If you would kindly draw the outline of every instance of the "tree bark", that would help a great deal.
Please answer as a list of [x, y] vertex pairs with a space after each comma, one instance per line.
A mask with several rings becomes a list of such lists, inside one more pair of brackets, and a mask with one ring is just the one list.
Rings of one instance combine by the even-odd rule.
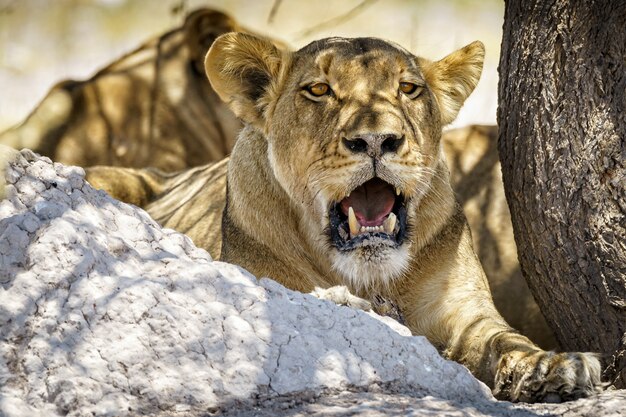
[[510, 206], [521, 267], [533, 294], [562, 347], [567, 350], [601, 352], [606, 360], [605, 378], [623, 389], [626, 384], [626, 0], [507, 0], [499, 72], [499, 150], [507, 199]]

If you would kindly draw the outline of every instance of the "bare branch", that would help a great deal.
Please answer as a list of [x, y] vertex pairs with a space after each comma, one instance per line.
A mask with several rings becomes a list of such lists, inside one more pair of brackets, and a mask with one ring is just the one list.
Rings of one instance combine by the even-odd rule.
[[314, 33], [340, 25], [353, 18], [377, 1], [378, 0], [364, 0], [353, 8], [344, 14], [336, 17], [305, 30], [298, 35], [298, 39], [304, 38]]
[[282, 2], [282, 0], [275, 0], [270, 11], [268, 18], [268, 23], [273, 23], [273, 21], [278, 10]]
[[173, 16], [182, 16], [186, 15], [188, 11], [188, 7], [187, 0], [179, 0], [170, 7], [170, 11]]

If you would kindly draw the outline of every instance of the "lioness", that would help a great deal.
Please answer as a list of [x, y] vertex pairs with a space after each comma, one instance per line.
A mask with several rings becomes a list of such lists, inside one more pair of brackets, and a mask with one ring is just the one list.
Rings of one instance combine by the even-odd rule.
[[[183, 25], [145, 43], [137, 49], [108, 65], [88, 80], [63, 82], [54, 87], [46, 97], [24, 122], [0, 135], [0, 144], [8, 144], [16, 148], [27, 147], [58, 162], [83, 166], [108, 165], [140, 168], [150, 167], [173, 171], [217, 161], [229, 154], [242, 125], [212, 90], [204, 72], [204, 56], [217, 36], [230, 31], [242, 31], [242, 27], [231, 17], [212, 9], [199, 9], [188, 15]], [[496, 143], [497, 131], [495, 127], [473, 126], [444, 133], [442, 141], [451, 174], [452, 185], [459, 197], [469, 221], [478, 255], [489, 280], [497, 307], [508, 322], [542, 347], [553, 348], [556, 342], [521, 275], [515, 249], [511, 224], [500, 177]]]
[[382, 296], [397, 305], [412, 333], [424, 335], [448, 357], [466, 365], [479, 378], [492, 387], [497, 398], [519, 401], [567, 400], [589, 395], [601, 389], [599, 360], [592, 353], [558, 353], [543, 351], [508, 325], [495, 309], [485, 275], [474, 252], [468, 224], [453, 192], [441, 144], [442, 126], [451, 122], [479, 80], [485, 48], [477, 41], [435, 62], [416, 57], [398, 46], [375, 38], [332, 38], [316, 41], [295, 52], [282, 51], [267, 40], [238, 32], [219, 36], [208, 52], [204, 65], [213, 89], [246, 124], [238, 139], [229, 160], [175, 174], [164, 174], [151, 169], [96, 168], [88, 171], [88, 180], [119, 198], [144, 207], [160, 223], [187, 233], [196, 244], [216, 254], [219, 248], [221, 260], [241, 265], [257, 276], [270, 276], [290, 288], [304, 292], [344, 285], [364, 300]]

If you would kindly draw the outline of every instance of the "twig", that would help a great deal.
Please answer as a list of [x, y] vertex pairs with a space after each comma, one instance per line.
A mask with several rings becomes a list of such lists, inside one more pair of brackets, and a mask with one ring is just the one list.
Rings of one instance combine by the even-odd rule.
[[305, 30], [298, 35], [298, 39], [304, 38], [314, 33], [330, 28], [334, 27], [343, 23], [351, 19], [373, 4], [377, 0], [363, 0], [362, 2], [344, 14], [336, 17]]
[[170, 11], [172, 15], [176, 16], [183, 15], [183, 17], [186, 13], [188, 8], [187, 1], [188, 0], [179, 0], [179, 1], [171, 6]]
[[275, 0], [270, 11], [268, 18], [268, 23], [273, 23], [273, 21], [278, 10], [282, 2], [282, 0]]

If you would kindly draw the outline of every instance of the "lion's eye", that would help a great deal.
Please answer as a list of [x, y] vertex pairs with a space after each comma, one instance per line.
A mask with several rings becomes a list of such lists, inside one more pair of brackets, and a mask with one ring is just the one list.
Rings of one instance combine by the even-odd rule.
[[420, 92], [418, 90], [422, 88], [416, 84], [409, 82], [400, 82], [400, 84], [399, 88], [401, 92], [407, 95], [417, 95], [415, 94]]
[[331, 90], [329, 85], [325, 83], [315, 83], [315, 84], [308, 86], [306, 89], [310, 94], [316, 97], [320, 97], [324, 95], [329, 94]]

